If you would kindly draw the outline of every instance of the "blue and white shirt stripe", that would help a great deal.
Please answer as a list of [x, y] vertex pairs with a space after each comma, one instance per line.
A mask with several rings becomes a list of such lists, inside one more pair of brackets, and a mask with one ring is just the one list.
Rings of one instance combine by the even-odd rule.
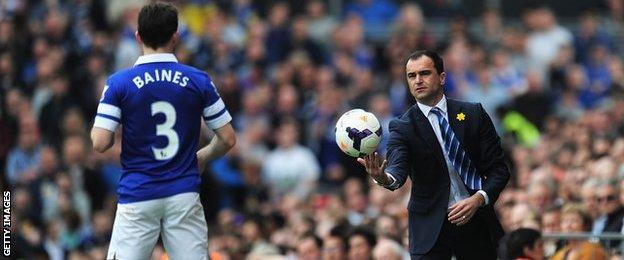
[[104, 103], [100, 103], [98, 107], [96, 117], [94, 122], [94, 126], [102, 128], [111, 131], [115, 131], [120, 122], [121, 118], [121, 109], [116, 106]]

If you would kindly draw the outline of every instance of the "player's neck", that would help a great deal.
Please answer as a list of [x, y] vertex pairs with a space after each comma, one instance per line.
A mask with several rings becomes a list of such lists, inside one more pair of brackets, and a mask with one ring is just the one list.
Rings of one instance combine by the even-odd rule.
[[155, 49], [144, 46], [143, 49], [143, 55], [155, 54], [164, 53], [173, 53], [173, 51], [172, 49], [167, 47], [163, 47]]

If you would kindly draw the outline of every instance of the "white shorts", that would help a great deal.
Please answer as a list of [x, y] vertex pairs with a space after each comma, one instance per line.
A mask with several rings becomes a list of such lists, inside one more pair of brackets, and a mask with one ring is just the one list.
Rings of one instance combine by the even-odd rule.
[[179, 194], [165, 198], [124, 204], [118, 204], [110, 243], [107, 255], [107, 259], [135, 260], [150, 259], [154, 247], [159, 235], [162, 235], [162, 240], [168, 257], [173, 260], [184, 259], [208, 259], [207, 229], [202, 206], [197, 192]]

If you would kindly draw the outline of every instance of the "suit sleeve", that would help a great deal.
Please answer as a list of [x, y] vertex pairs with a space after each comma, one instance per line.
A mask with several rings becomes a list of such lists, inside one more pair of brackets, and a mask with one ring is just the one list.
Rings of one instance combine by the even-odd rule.
[[480, 156], [480, 171], [485, 178], [483, 184], [483, 189], [488, 195], [490, 204], [494, 204], [498, 198], [500, 193], [505, 187], [510, 177], [509, 169], [504, 160], [504, 152], [503, 152], [500, 139], [495, 130], [492, 120], [480, 104], [478, 106], [480, 117], [480, 121], [478, 125], [479, 143], [481, 155]]
[[391, 121], [389, 125], [389, 136], [386, 153], [387, 155], [388, 165], [385, 172], [393, 177], [394, 181], [391, 185], [385, 187], [388, 189], [393, 190], [400, 188], [405, 182], [409, 174], [410, 162], [409, 150], [407, 145], [407, 141], [397, 125], [396, 121]]

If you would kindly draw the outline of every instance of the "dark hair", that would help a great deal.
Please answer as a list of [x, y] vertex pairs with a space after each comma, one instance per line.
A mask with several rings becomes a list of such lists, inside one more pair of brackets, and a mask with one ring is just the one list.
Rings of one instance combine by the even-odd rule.
[[178, 12], [175, 6], [169, 3], [159, 2], [155, 2], [142, 7], [139, 14], [138, 21], [138, 32], [144, 44], [149, 47], [155, 49], [164, 46], [171, 38], [178, 28]]
[[537, 240], [541, 237], [541, 233], [536, 230], [528, 228], [519, 228], [519, 229], [512, 231], [508, 236], [506, 243], [507, 247], [508, 259], [513, 259], [521, 257], [526, 257], [523, 252], [525, 247], [529, 247], [532, 248]]
[[367, 228], [362, 226], [358, 226], [360, 227], [355, 227], [352, 231], [349, 237], [349, 239], [356, 236], [362, 236], [367, 242], [371, 248], [371, 249], [374, 248], [377, 242], [376, 236], [374, 232]]
[[348, 242], [346, 241], [345, 234], [344, 236], [345, 231], [341, 229], [348, 228], [345, 226], [333, 226], [335, 227], [331, 228], [329, 234], [325, 237], [328, 238], [335, 238], [339, 240], [341, 245], [341, 249], [345, 251], [349, 250], [348, 249]]
[[405, 64], [410, 60], [415, 60], [423, 56], [429, 57], [433, 61], [435, 69], [436, 69], [438, 74], [444, 72], [444, 63], [442, 57], [437, 52], [429, 50], [419, 50], [410, 54], [407, 59], [405, 63]]
[[306, 239], [312, 239], [315, 243], [316, 245], [319, 249], [323, 247], [323, 243], [322, 239], [314, 234], [314, 232], [306, 232], [305, 235], [304, 233], [300, 239], [300, 241], [302, 241]]

